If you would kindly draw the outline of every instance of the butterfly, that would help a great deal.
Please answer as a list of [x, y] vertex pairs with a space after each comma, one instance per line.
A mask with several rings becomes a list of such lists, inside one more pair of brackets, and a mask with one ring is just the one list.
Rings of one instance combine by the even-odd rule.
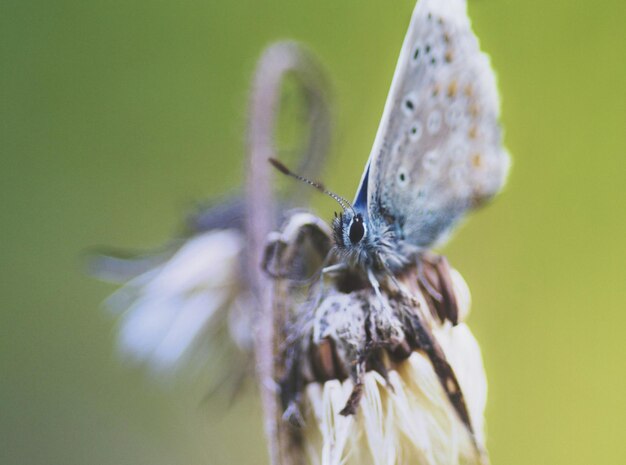
[[401, 51], [375, 140], [353, 203], [326, 190], [323, 186], [294, 174], [278, 161], [270, 160], [280, 171], [306, 181], [335, 198], [344, 210], [334, 219], [332, 227], [338, 263], [333, 269], [346, 268], [365, 272], [376, 290], [379, 276], [391, 276], [409, 264], [413, 258], [444, 241], [448, 234], [468, 211], [483, 204], [501, 189], [508, 173], [510, 158], [502, 143], [502, 131], [499, 124], [499, 100], [495, 77], [488, 56], [481, 51], [468, 19], [465, 0], [420, 0], [415, 9]]

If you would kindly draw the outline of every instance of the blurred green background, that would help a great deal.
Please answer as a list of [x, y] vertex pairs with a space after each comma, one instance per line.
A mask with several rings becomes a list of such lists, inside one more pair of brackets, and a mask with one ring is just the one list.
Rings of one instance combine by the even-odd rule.
[[[294, 38], [309, 44], [330, 71], [337, 99], [336, 142], [322, 179], [340, 194], [352, 196], [373, 140], [413, 1], [184, 1], [1, 1], [0, 6], [0, 464], [253, 464], [266, 463], [258, 404], [251, 389], [229, 412], [221, 400], [202, 403], [204, 386], [182, 381], [168, 389], [120, 363], [113, 349], [116, 322], [100, 310], [100, 303], [114, 288], [90, 279], [81, 269], [80, 254], [89, 246], [105, 244], [131, 248], [155, 247], [170, 238], [193, 201], [231, 190], [241, 182], [246, 99], [254, 63], [265, 44], [275, 39]], [[498, 72], [507, 144], [515, 159], [507, 190], [492, 206], [474, 215], [444, 251], [472, 288], [474, 304], [470, 323], [483, 348], [490, 386], [487, 414], [490, 450], [494, 464], [614, 464], [626, 461], [626, 289], [625, 285], [626, 137], [626, 3], [622, 0], [602, 1], [470, 0], [472, 23]], [[319, 212], [330, 217], [333, 203], [318, 198]]]

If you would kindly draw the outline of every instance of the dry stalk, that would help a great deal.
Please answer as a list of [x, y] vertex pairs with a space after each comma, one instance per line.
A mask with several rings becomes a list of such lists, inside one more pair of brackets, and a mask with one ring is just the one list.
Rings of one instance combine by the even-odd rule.
[[280, 301], [272, 292], [272, 286], [268, 277], [261, 271], [260, 263], [268, 234], [276, 227], [276, 202], [272, 193], [271, 171], [267, 158], [278, 156], [275, 141], [275, 127], [279, 110], [279, 99], [283, 82], [287, 75], [293, 76], [301, 88], [306, 98], [310, 131], [309, 139], [303, 155], [301, 169], [308, 173], [317, 172], [327, 153], [330, 141], [331, 120], [328, 98], [328, 88], [320, 66], [311, 55], [295, 42], [278, 42], [268, 47], [261, 57], [254, 76], [249, 113], [247, 144], [249, 159], [246, 184], [246, 233], [249, 250], [247, 268], [250, 274], [252, 290], [258, 300], [255, 333], [256, 372], [259, 382], [270, 460], [272, 464], [290, 465], [297, 463], [297, 456], [291, 453], [289, 434], [281, 425], [281, 411], [279, 406], [275, 379], [278, 344], [277, 339], [285, 320], [283, 309], [274, 303]]

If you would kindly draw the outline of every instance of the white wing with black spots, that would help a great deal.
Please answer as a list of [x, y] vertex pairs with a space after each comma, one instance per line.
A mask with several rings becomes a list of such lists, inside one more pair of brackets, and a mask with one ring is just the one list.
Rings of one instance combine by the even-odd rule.
[[422, 248], [430, 247], [450, 229], [466, 211], [481, 204], [499, 191], [504, 184], [510, 163], [508, 154], [502, 143], [502, 132], [499, 125], [499, 101], [495, 78], [488, 56], [480, 51], [478, 41], [471, 29], [464, 0], [421, 0], [416, 7], [404, 42], [382, 118], [368, 164], [369, 173], [362, 182], [367, 182], [367, 205], [370, 218], [381, 218], [395, 229], [400, 239], [406, 244]]

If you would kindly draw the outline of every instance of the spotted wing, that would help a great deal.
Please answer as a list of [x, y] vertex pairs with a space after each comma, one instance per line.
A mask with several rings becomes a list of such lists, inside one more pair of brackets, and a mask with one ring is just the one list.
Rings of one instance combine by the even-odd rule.
[[396, 228], [406, 243], [422, 248], [431, 246], [449, 230], [468, 209], [478, 206], [498, 192], [504, 183], [510, 162], [508, 154], [502, 144], [502, 134], [499, 125], [499, 101], [495, 79], [488, 56], [481, 52], [467, 16], [465, 0], [420, 0], [415, 9], [401, 52], [381, 122], [358, 197], [363, 197], [362, 187], [367, 187], [368, 210], [371, 217], [381, 217]]

